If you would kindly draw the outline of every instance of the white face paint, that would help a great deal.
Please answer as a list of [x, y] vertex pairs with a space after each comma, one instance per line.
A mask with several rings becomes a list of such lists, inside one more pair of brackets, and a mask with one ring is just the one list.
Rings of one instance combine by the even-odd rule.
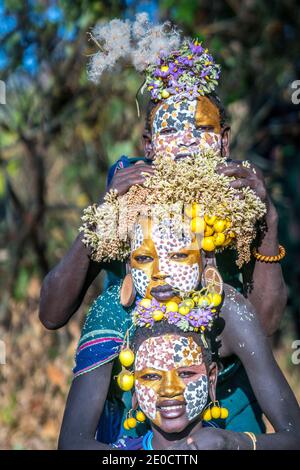
[[[161, 417], [156, 405], [163, 400], [176, 398], [179, 402], [185, 401], [186, 404], [183, 417], [189, 422], [201, 414], [207, 402], [208, 396], [208, 382], [206, 368], [204, 363], [200, 346], [194, 341], [192, 337], [188, 337], [171, 334], [158, 337], [153, 337], [144, 341], [137, 352], [135, 362], [135, 389], [139, 405], [145, 414], [153, 421], [157, 424], [161, 423]], [[193, 371], [192, 378], [184, 374]]]
[[157, 224], [152, 222], [148, 238], [141, 224], [136, 224], [132, 245], [131, 269], [135, 288], [140, 295], [149, 297], [149, 293], [152, 287], [155, 287], [153, 279], [157, 277], [158, 274], [163, 277], [164, 283], [174, 288], [187, 292], [197, 288], [200, 281], [201, 260], [199, 248], [196, 241], [188, 232], [179, 235], [173, 224], [172, 219], [170, 219]]
[[155, 113], [153, 121], [152, 132], [152, 139], [153, 149], [155, 154], [161, 154], [176, 159], [183, 155], [185, 156], [197, 154], [202, 151], [212, 150], [217, 151], [221, 151], [220, 117], [218, 109], [206, 97], [202, 97], [198, 100], [190, 100], [184, 99], [180, 101], [176, 101], [176, 97], [172, 96], [162, 103]]

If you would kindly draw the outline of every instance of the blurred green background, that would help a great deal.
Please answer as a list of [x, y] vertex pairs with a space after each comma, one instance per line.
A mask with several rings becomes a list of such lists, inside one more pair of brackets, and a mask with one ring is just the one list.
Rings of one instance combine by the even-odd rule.
[[94, 50], [85, 33], [99, 21], [117, 17], [133, 17], [138, 11], [147, 11], [153, 20], [172, 19], [186, 34], [203, 39], [223, 68], [219, 93], [228, 111], [232, 128], [232, 158], [249, 159], [264, 169], [270, 191], [280, 215], [280, 242], [287, 248], [287, 255], [282, 264], [289, 289], [289, 300], [282, 326], [274, 340], [275, 353], [291, 384], [295, 388], [299, 379], [300, 366], [291, 364], [292, 341], [300, 338], [299, 292], [300, 282], [300, 217], [299, 105], [292, 102], [292, 83], [300, 77], [300, 18], [297, 0], [265, 2], [253, 0], [200, 1], [184, 0], [140, 1], [47, 0], [33, 1], [0, 0], [0, 79], [6, 84], [6, 104], [0, 104], [0, 337], [6, 344], [6, 365], [0, 365], [0, 449], [30, 449], [55, 448], [66, 395], [71, 377], [73, 357], [86, 307], [98, 292], [101, 280], [97, 280], [88, 293], [85, 304], [67, 327], [57, 332], [46, 332], [38, 320], [38, 303], [41, 280], [65, 253], [77, 234], [82, 208], [97, 200], [104, 189], [107, 169], [121, 155], [137, 156], [142, 154], [141, 136], [144, 117], [137, 119], [135, 94], [143, 79], [129, 68], [106, 76], [98, 87], [87, 81], [86, 70], [88, 57]]

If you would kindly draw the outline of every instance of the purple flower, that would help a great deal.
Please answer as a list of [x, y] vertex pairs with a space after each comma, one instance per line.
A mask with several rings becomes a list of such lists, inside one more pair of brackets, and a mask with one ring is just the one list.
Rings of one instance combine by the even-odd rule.
[[155, 76], [165, 78], [171, 74], [172, 74], [176, 66], [175, 64], [171, 62], [172, 63], [167, 64], [163, 64], [159, 67], [155, 69], [155, 73], [154, 71]]
[[193, 56], [189, 55], [190, 56], [182, 56], [178, 58], [178, 61], [180, 65], [188, 66], [192, 66], [194, 64], [194, 60]]
[[196, 99], [199, 95], [198, 86], [196, 85], [194, 86], [188, 87], [188, 86], [186, 87], [184, 93], [183, 91], [182, 96], [190, 100], [192, 100]]
[[170, 312], [172, 311], [168, 312], [168, 320], [167, 320], [169, 324], [175, 324], [179, 323], [179, 322], [182, 318], [182, 316], [177, 312]]
[[193, 54], [195, 54], [199, 55], [203, 53], [204, 49], [198, 41], [194, 41], [194, 42], [189, 43], [190, 50], [191, 50]]

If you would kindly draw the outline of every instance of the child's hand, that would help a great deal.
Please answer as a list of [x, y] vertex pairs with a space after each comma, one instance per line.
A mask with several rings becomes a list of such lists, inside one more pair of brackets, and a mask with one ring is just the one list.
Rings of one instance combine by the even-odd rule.
[[129, 190], [131, 186], [136, 185], [143, 185], [145, 177], [141, 173], [146, 173], [153, 174], [154, 170], [152, 166], [141, 161], [134, 165], [130, 167], [126, 168], [118, 169], [114, 175], [112, 180], [107, 190], [113, 189], [117, 189], [119, 195], [124, 195]]
[[243, 166], [241, 161], [231, 161], [226, 165], [222, 165], [218, 167], [217, 171], [221, 174], [228, 176], [232, 176], [236, 178], [230, 185], [234, 188], [239, 189], [246, 187], [250, 187], [264, 203], [267, 203], [268, 194], [266, 188], [262, 171], [255, 166], [251, 164], [251, 167], [249, 168]]

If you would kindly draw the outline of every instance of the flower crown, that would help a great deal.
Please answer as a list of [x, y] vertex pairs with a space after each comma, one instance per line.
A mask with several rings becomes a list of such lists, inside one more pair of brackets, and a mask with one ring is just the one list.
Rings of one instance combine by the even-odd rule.
[[135, 21], [114, 19], [107, 23], [100, 23], [89, 33], [89, 37], [97, 46], [98, 52], [92, 54], [88, 67], [88, 76], [94, 83], [99, 83], [102, 75], [105, 71], [113, 71], [120, 62], [131, 65], [139, 72], [145, 74], [145, 81], [142, 87], [142, 91], [147, 87], [153, 100], [160, 100], [165, 99], [172, 95], [179, 95], [191, 99], [211, 93], [216, 88], [220, 74], [220, 66], [215, 63], [213, 58], [198, 40], [192, 40], [182, 36], [177, 28], [168, 22], [157, 24], [151, 24], [147, 13], [141, 13], [136, 15]]
[[138, 301], [132, 314], [133, 318], [133, 324], [137, 327], [143, 327], [152, 328], [155, 322], [161, 321], [165, 321], [171, 325], [175, 325], [184, 332], [190, 331], [201, 332], [211, 328], [214, 318], [217, 313], [217, 307], [222, 303], [222, 295], [211, 289], [204, 287], [199, 291], [195, 291], [190, 295], [184, 297], [181, 303], [178, 304], [174, 301], [170, 301], [165, 304], [159, 302], [153, 298], [151, 299], [145, 298]]
[[213, 57], [208, 53], [208, 49], [204, 49], [197, 39], [193, 41], [185, 40], [179, 50], [173, 51], [169, 54], [161, 50], [155, 64], [149, 66], [145, 71], [147, 88], [150, 93], [153, 100], [159, 100], [166, 99], [171, 95], [177, 95], [179, 100], [183, 97], [189, 99], [193, 99], [213, 92], [217, 85], [220, 74], [220, 65], [215, 64]]

